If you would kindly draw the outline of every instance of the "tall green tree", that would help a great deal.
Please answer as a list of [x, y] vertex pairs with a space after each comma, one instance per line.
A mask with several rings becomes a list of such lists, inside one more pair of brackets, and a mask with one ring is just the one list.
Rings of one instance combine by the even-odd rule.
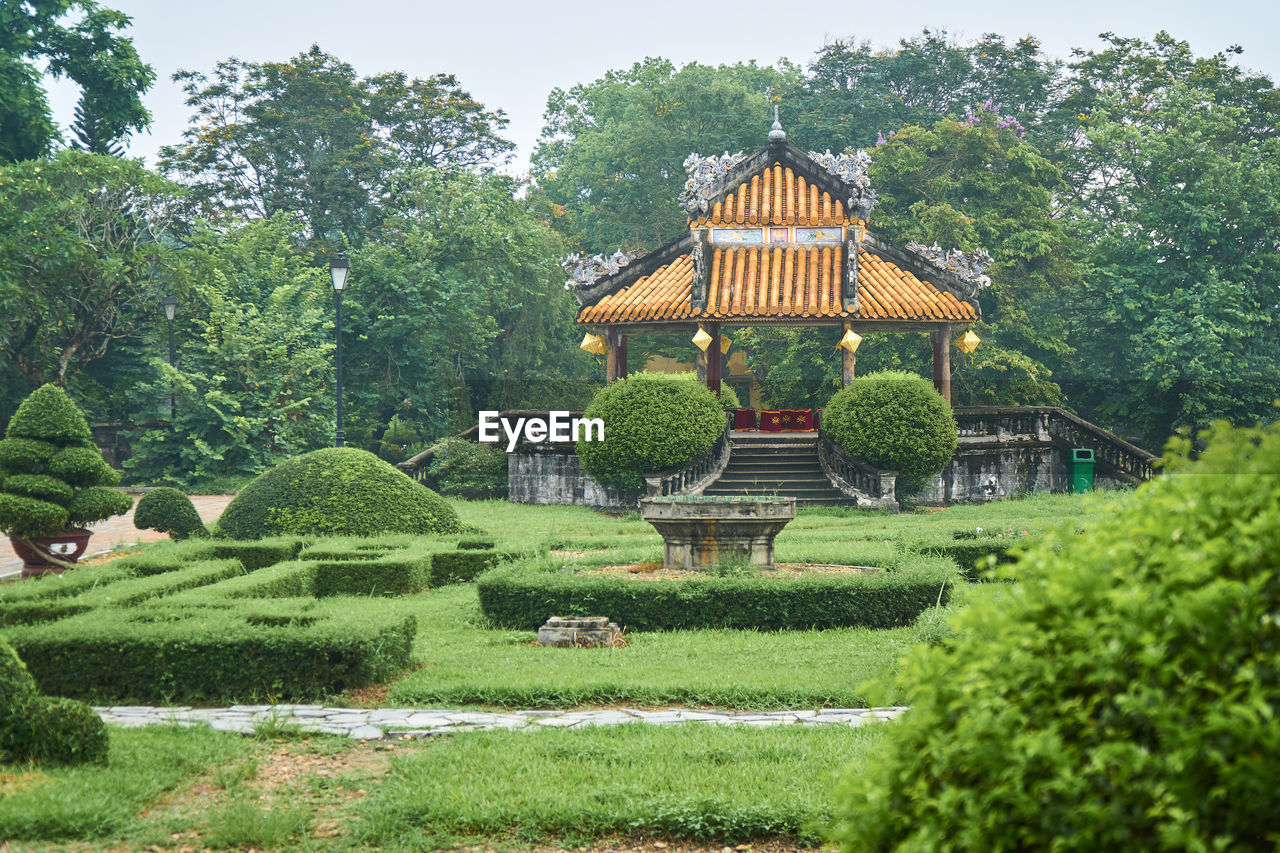
[[51, 77], [72, 79], [82, 90], [82, 105], [97, 118], [96, 138], [103, 144], [118, 143], [149, 124], [150, 116], [140, 99], [154, 81], [154, 70], [140, 60], [131, 39], [121, 34], [131, 24], [131, 17], [88, 0], [34, 0], [0, 3], [0, 160], [15, 161], [45, 156], [59, 138], [43, 86], [42, 63]]
[[50, 160], [30, 160], [0, 167], [0, 299], [0, 346], [31, 384], [58, 383], [103, 356], [115, 342], [137, 338], [145, 328], [142, 317], [153, 314], [167, 277], [176, 269], [177, 257], [168, 238], [176, 218], [176, 188], [134, 161], [64, 150]]
[[334, 428], [332, 295], [327, 271], [305, 251], [299, 224], [280, 214], [219, 233], [206, 230], [195, 235], [187, 252], [194, 285], [183, 302], [179, 321], [177, 365], [172, 368], [164, 358], [152, 357], [150, 375], [129, 392], [134, 424], [157, 424], [141, 430], [133, 439], [134, 457], [126, 463], [137, 482], [169, 481], [188, 488], [221, 477], [257, 474], [284, 458], [330, 444]]
[[876, 49], [867, 41], [837, 40], [824, 45], [806, 69], [802, 82], [783, 98], [789, 135], [810, 148], [840, 150], [847, 146], [867, 147], [907, 126], [930, 127], [949, 115], [959, 116], [983, 103], [1001, 104], [1003, 114], [1011, 115], [1032, 132], [1032, 140], [1038, 142], [1040, 120], [1055, 108], [1063, 63], [1043, 55], [1039, 41], [1030, 35], [1008, 44], [999, 34], [987, 34], [971, 42], [960, 42], [943, 30], [925, 29], [920, 34], [900, 40], [896, 49]]
[[478, 166], [500, 162], [513, 146], [499, 135], [508, 122], [500, 110], [488, 110], [464, 91], [450, 74], [410, 80], [399, 72], [360, 78], [352, 66], [314, 46], [285, 62], [250, 63], [233, 58], [218, 63], [211, 74], [182, 70], [173, 76], [183, 87], [193, 114], [182, 145], [161, 148], [160, 168], [190, 187], [197, 213], [216, 224], [286, 212], [303, 220], [313, 241], [361, 241], [377, 227], [397, 170], [422, 166]]
[[353, 253], [351, 284], [343, 305], [352, 335], [344, 346], [358, 429], [370, 431], [386, 424], [394, 414], [423, 426], [432, 436], [473, 426], [476, 409], [585, 404], [572, 394], [591, 373], [591, 358], [578, 349], [572, 302], [563, 292], [564, 275], [555, 260], [563, 250], [559, 238], [525, 200], [515, 197], [519, 184], [503, 176], [427, 168], [404, 173], [395, 187], [394, 205], [378, 238]]
[[544, 117], [544, 128], [533, 158], [533, 170], [540, 193], [564, 215], [556, 221], [576, 250], [611, 252], [619, 247], [653, 249], [679, 234], [687, 219], [676, 200], [687, 178], [682, 164], [692, 151], [707, 154], [755, 149], [764, 144], [772, 116], [771, 95], [798, 82], [800, 70], [783, 62], [777, 68], [750, 63], [713, 67], [691, 63], [679, 68], [668, 60], [649, 58], [623, 71], [611, 71], [592, 83], [551, 91]]
[[1198, 427], [1220, 417], [1247, 424], [1276, 417], [1272, 403], [1280, 396], [1280, 162], [1280, 142], [1274, 137], [1257, 141], [1241, 130], [1260, 119], [1244, 108], [1208, 99], [1200, 88], [1175, 81], [1145, 97], [1147, 114], [1139, 124], [1131, 120], [1127, 98], [1115, 97], [1114, 115], [1103, 105], [1091, 112], [1087, 135], [1091, 157], [1106, 165], [1107, 182], [1088, 185], [1082, 189], [1079, 231], [1095, 251], [1068, 333], [1077, 344], [1071, 393], [1109, 421], [1147, 436], [1147, 443], [1157, 447], [1174, 427]]

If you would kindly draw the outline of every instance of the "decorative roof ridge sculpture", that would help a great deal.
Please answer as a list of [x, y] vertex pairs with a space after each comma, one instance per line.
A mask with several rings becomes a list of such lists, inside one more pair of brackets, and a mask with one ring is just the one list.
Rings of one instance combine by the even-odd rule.
[[643, 255], [642, 251], [625, 252], [619, 249], [612, 255], [606, 258], [601, 253], [584, 259], [580, 253], [573, 253], [561, 260], [561, 266], [571, 277], [565, 282], [565, 289], [570, 290], [574, 288], [593, 285], [599, 279], [617, 274], [621, 269]]
[[965, 296], [970, 299], [975, 298], [978, 291], [991, 283], [990, 278], [984, 273], [994, 264], [994, 259], [984, 250], [980, 249], [969, 252], [962, 252], [958, 249], [942, 250], [938, 244], [927, 246], [914, 241], [907, 244], [907, 248], [941, 270], [949, 273], [966, 286]]
[[733, 168], [745, 159], [743, 152], [731, 155], [726, 151], [721, 155], [704, 157], [695, 152], [689, 154], [683, 164], [685, 170], [689, 177], [679, 197], [679, 203], [688, 215], [707, 214], [711, 207], [711, 201], [715, 194], [715, 187]]
[[809, 150], [808, 157], [843, 184], [849, 191], [848, 210], [864, 220], [868, 220], [873, 209], [878, 200], [878, 193], [872, 188], [869, 173], [871, 158], [866, 150], [848, 147], [838, 155], [833, 155], [829, 149], [822, 153]]

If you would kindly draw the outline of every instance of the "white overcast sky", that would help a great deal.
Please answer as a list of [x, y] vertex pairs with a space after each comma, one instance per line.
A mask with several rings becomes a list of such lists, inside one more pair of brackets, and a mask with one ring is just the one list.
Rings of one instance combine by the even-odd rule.
[[[1280, 0], [1173, 0], [1045, 2], [958, 2], [894, 0], [875, 2], [722, 0], [718, 2], [585, 2], [581, 0], [413, 2], [409, 0], [225, 0], [210, 4], [168, 0], [100, 0], [134, 18], [130, 31], [141, 57], [155, 67], [158, 81], [144, 99], [154, 118], [151, 131], [134, 137], [129, 151], [153, 164], [158, 146], [178, 142], [189, 117], [179, 87], [168, 79], [179, 68], [207, 71], [228, 55], [249, 61], [280, 61], [314, 44], [354, 66], [361, 75], [399, 69], [414, 77], [447, 71], [487, 107], [504, 109], [510, 120], [508, 135], [520, 148], [510, 171], [523, 172], [541, 128], [541, 118], [550, 89], [598, 79], [607, 69], [627, 67], [649, 55], [713, 65], [750, 60], [769, 65], [783, 56], [804, 66], [826, 40], [853, 38], [887, 48], [929, 26], [968, 41], [990, 31], [1012, 40], [1028, 34], [1038, 37], [1047, 53], [1066, 59], [1072, 47], [1097, 48], [1101, 31], [1149, 39], [1161, 28], [1190, 43], [1198, 55], [1212, 54], [1234, 43], [1245, 47], [1239, 63], [1280, 80]], [[70, 85], [50, 86], [56, 117], [65, 128], [74, 110], [76, 91]]]

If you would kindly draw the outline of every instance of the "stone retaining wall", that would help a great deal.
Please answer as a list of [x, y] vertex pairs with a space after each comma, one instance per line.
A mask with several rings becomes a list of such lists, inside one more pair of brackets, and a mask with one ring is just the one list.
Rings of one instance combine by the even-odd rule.
[[581, 505], [596, 507], [636, 508], [636, 500], [625, 501], [614, 488], [603, 486], [589, 476], [582, 468], [579, 458], [569, 445], [568, 452], [516, 452], [508, 454], [508, 501], [535, 504]]

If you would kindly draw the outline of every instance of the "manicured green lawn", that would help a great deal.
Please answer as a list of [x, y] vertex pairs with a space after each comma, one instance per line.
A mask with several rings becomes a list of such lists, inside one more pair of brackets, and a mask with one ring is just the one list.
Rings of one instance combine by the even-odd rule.
[[0, 764], [0, 842], [9, 839], [37, 839], [42, 840], [111, 838], [125, 831], [145, 805], [204, 770], [234, 762], [246, 749], [245, 737], [198, 728], [155, 727], [131, 730], [111, 729], [109, 766], [35, 769], [25, 766]]
[[735, 843], [752, 838], [781, 836], [816, 844], [831, 816], [831, 795], [838, 778], [848, 764], [876, 746], [885, 723], [854, 728], [786, 726], [761, 729], [727, 728], [701, 722], [664, 727], [636, 724], [594, 729], [486, 733], [440, 739], [395, 761], [390, 776], [360, 808], [360, 835], [367, 841], [400, 849], [431, 849], [444, 837], [462, 833], [509, 834], [532, 841], [555, 836], [567, 847], [615, 834], [634, 834]]
[[917, 640], [916, 628], [885, 630], [855, 629], [768, 633], [748, 631], [711, 630], [631, 634], [624, 648], [570, 649], [536, 646], [534, 633], [486, 629], [473, 585], [441, 588], [391, 605], [417, 616], [420, 630], [414, 644], [414, 659], [423, 667], [395, 683], [385, 704], [392, 706], [490, 705], [508, 707], [564, 707], [608, 703], [709, 705], [719, 707], [765, 709], [866, 706], [859, 685], [890, 673], [902, 652]]

